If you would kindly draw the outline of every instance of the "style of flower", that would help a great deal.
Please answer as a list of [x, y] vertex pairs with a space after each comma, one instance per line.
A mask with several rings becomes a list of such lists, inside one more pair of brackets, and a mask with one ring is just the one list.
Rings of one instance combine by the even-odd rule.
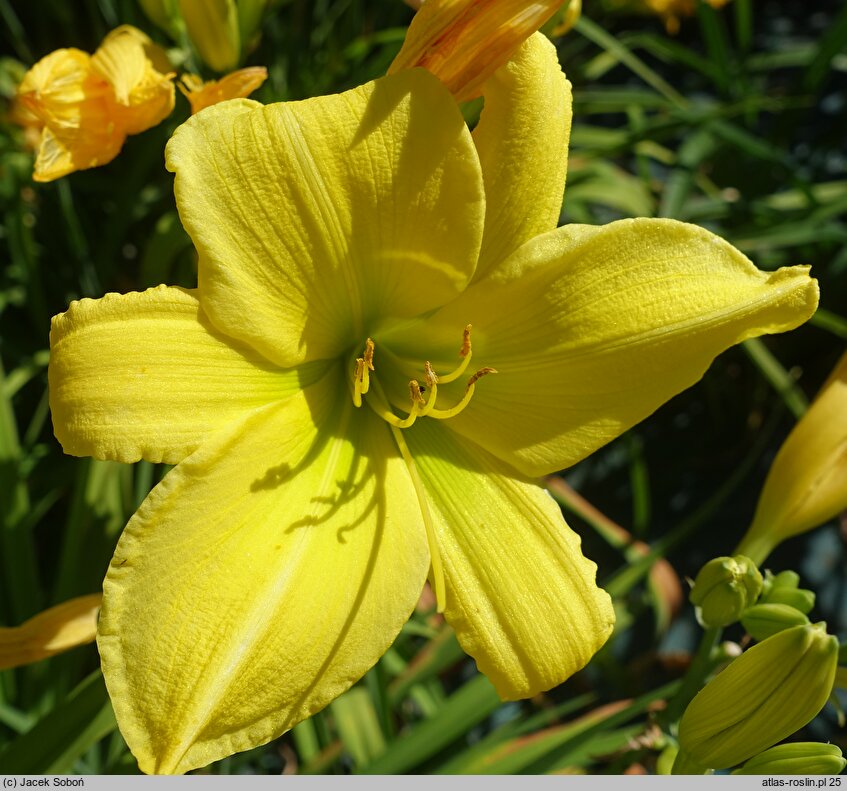
[[266, 67], [248, 67], [228, 74], [219, 80], [204, 81], [198, 76], [191, 74], [186, 74], [181, 77], [178, 87], [190, 102], [192, 114], [222, 101], [237, 98], [246, 98], [263, 84], [267, 78], [268, 74]]
[[173, 76], [164, 53], [141, 31], [131, 26], [122, 26], [111, 32], [93, 55], [74, 48], [56, 50], [38, 61], [24, 76], [17, 93], [18, 117], [25, 126], [38, 129], [41, 133], [33, 176], [36, 181], [51, 181], [75, 171], [106, 164], [116, 157], [128, 135], [140, 133], [162, 121], [173, 110], [174, 100]]
[[815, 311], [818, 289], [803, 266], [761, 273], [742, 254], [704, 229], [668, 220], [628, 220], [601, 227], [558, 227], [571, 114], [570, 90], [551, 45], [538, 33], [484, 84], [485, 110], [471, 135], [450, 92], [424, 69], [404, 70], [342, 94], [266, 106], [245, 99], [222, 103], [197, 114], [179, 128], [166, 149], [180, 215], [199, 252], [198, 289], [166, 288], [76, 302], [52, 323], [49, 380], [55, 432], [67, 453], [130, 462], [140, 459], [177, 465], [145, 500], [122, 535], [106, 578], [98, 638], [104, 673], [121, 730], [145, 772], [183, 772], [278, 736], [349, 688], [389, 647], [416, 604], [427, 576], [462, 645], [505, 699], [523, 698], [557, 685], [585, 665], [613, 630], [611, 599], [595, 583], [596, 568], [536, 478], [583, 459], [700, 378], [716, 354], [747, 337], [795, 328]]
[[780, 542], [825, 523], [847, 509], [847, 352], [840, 359], [810, 407], [791, 432], [779, 450], [768, 473], [752, 523], [739, 546], [739, 553], [748, 555], [760, 565]]

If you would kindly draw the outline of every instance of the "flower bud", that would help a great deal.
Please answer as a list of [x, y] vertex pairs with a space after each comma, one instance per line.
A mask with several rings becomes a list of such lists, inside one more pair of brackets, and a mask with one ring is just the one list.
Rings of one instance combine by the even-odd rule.
[[179, 7], [190, 38], [199, 55], [209, 67], [218, 72], [227, 72], [233, 70], [238, 64], [241, 54], [241, 42], [238, 10], [234, 0], [179, 0]]
[[805, 589], [794, 589], [781, 587], [773, 589], [767, 596], [761, 596], [760, 603], [779, 605], [785, 605], [795, 609], [804, 614], [808, 614], [814, 606], [815, 600], [815, 592]]
[[745, 609], [755, 602], [762, 588], [762, 577], [755, 565], [750, 559], [742, 556], [715, 558], [707, 563], [698, 574], [689, 598], [692, 604], [698, 607], [698, 614], [701, 621], [706, 627], [716, 627], [725, 626], [737, 620]]
[[824, 624], [796, 626], [785, 630], [753, 646], [709, 682], [688, 705], [679, 725], [680, 755], [689, 761], [714, 769], [723, 769], [737, 765], [784, 739], [805, 725], [823, 708], [833, 687], [838, 654], [838, 640], [826, 633]]
[[752, 523], [736, 552], [747, 555], [761, 564], [776, 545], [788, 538], [800, 534], [826, 522], [847, 508], [847, 455], [843, 452], [847, 439], [847, 353], [841, 359], [806, 413], [796, 425], [780, 449], [771, 467], [762, 491]]
[[788, 605], [782, 604], [764, 604], [760, 603], [746, 610], [741, 617], [741, 622], [747, 632], [757, 641], [762, 641], [775, 634], [788, 628], [809, 623], [807, 616], [802, 612]]
[[810, 742], [777, 745], [750, 759], [741, 767], [733, 771], [732, 774], [779, 775], [838, 775], [847, 765], [847, 761], [842, 756], [842, 751], [836, 745]]

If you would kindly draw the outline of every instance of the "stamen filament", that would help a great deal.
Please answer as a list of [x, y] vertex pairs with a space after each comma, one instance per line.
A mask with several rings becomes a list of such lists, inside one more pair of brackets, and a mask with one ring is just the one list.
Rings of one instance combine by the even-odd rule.
[[463, 358], [458, 367], [449, 373], [440, 376], [439, 381], [444, 384], [449, 383], [454, 381], [464, 374], [470, 362], [472, 355], [472, 346], [470, 336], [472, 325], [468, 324], [463, 331], [463, 342], [459, 354]]
[[418, 500], [424, 525], [431, 559], [432, 581], [436, 599], [436, 609], [439, 614], [444, 611], [446, 599], [446, 589], [443, 566], [441, 560], [435, 533], [435, 528], [429, 508], [426, 493], [416, 467], [414, 460], [404, 439], [401, 432], [392, 426], [392, 431], [399, 450], [407, 466]]
[[419, 416], [422, 417], [429, 415], [434, 408], [437, 396], [437, 388], [439, 379], [433, 370], [430, 362], [426, 360], [425, 369], [426, 382], [430, 391], [428, 399], [423, 407], [419, 410]]
[[457, 404], [447, 410], [433, 409], [428, 413], [430, 417], [443, 420], [451, 418], [457, 415], [464, 410], [473, 397], [476, 382], [485, 375], [498, 372], [492, 368], [483, 368], [478, 371], [469, 379], [466, 391], [463, 397]]
[[368, 405], [374, 412], [378, 416], [389, 424], [392, 428], [403, 429], [412, 426], [419, 415], [420, 407], [418, 403], [413, 400], [412, 408], [409, 414], [406, 418], [399, 418], [391, 411], [384, 393], [377, 379], [373, 379], [374, 389], [366, 401]]
[[363, 374], [365, 366], [363, 358], [356, 358], [356, 367], [354, 372], [353, 381], [352, 399], [355, 407], [360, 408], [362, 404], [362, 389], [364, 374]]

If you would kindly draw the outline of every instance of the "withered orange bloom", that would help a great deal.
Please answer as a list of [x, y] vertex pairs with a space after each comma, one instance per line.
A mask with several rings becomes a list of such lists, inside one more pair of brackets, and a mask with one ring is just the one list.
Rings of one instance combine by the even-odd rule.
[[249, 67], [238, 70], [226, 75], [219, 80], [204, 81], [198, 76], [191, 74], [186, 74], [182, 76], [178, 87], [187, 98], [191, 106], [192, 115], [205, 108], [226, 100], [238, 98], [246, 98], [263, 84], [267, 78], [268, 74], [266, 67]]
[[507, 62], [523, 41], [542, 26], [564, 3], [560, 0], [427, 0], [412, 20], [403, 46], [389, 69], [389, 74], [413, 67], [424, 67], [439, 78], [459, 102], [481, 96], [481, 86], [498, 68]]
[[45, 610], [16, 627], [0, 627], [0, 670], [31, 663], [94, 641], [102, 595], [98, 593], [74, 598]]
[[26, 127], [40, 129], [41, 135], [34, 171], [35, 181], [50, 181], [75, 171], [107, 164], [118, 154], [127, 136], [141, 132], [161, 122], [173, 110], [174, 100], [173, 76], [165, 54], [142, 32], [130, 26], [122, 26], [111, 32], [93, 55], [74, 48], [56, 50], [40, 60], [27, 72], [18, 89], [17, 104], [21, 108], [17, 115]]

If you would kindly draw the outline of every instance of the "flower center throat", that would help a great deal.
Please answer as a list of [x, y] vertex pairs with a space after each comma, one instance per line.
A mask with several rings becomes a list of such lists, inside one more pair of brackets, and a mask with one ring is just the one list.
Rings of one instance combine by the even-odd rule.
[[409, 393], [411, 405], [406, 416], [402, 417], [395, 414], [378, 380], [370, 375], [375, 372], [374, 360], [375, 344], [371, 338], [367, 338], [362, 356], [356, 359], [350, 386], [353, 403], [358, 409], [365, 401], [373, 412], [389, 424], [396, 443], [410, 475], [417, 497], [424, 525], [431, 558], [432, 582], [436, 598], [438, 612], [444, 612], [446, 591], [443, 569], [435, 529], [424, 486], [402, 431], [412, 426], [419, 417], [430, 417], [441, 420], [452, 418], [462, 412], [469, 404], [474, 394], [476, 383], [485, 375], [498, 372], [493, 368], [487, 366], [478, 370], [468, 379], [464, 395], [457, 403], [445, 409], [437, 408], [438, 383], [445, 384], [455, 381], [467, 371], [472, 355], [471, 324], [464, 328], [462, 344], [459, 353], [461, 360], [457, 367], [445, 374], [437, 375], [429, 361], [424, 362], [424, 387], [415, 379], [409, 380]]

